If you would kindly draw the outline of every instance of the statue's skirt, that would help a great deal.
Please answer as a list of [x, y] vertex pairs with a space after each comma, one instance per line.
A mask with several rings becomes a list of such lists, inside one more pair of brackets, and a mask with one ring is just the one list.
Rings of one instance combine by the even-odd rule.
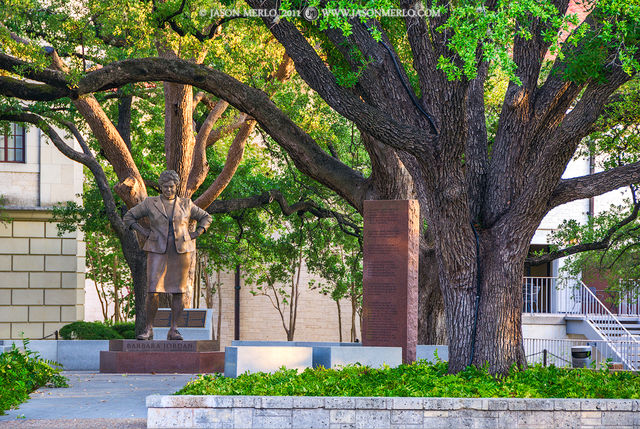
[[175, 244], [175, 240], [171, 230], [167, 242], [167, 251], [163, 254], [151, 252], [147, 252], [147, 276], [148, 292], [157, 293], [183, 293], [187, 292], [188, 276], [192, 256], [192, 252], [178, 253]]

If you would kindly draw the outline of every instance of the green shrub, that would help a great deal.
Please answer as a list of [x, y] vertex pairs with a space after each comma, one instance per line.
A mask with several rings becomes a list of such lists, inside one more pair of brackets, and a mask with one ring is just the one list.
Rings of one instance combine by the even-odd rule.
[[189, 383], [175, 394], [182, 395], [259, 395], [282, 396], [387, 396], [410, 397], [500, 397], [537, 398], [640, 398], [640, 375], [628, 372], [611, 372], [607, 370], [575, 369], [535, 366], [522, 371], [514, 370], [505, 377], [492, 376], [483, 368], [470, 367], [456, 375], [448, 374], [448, 364], [444, 362], [430, 364], [423, 361], [409, 365], [402, 365], [396, 368], [373, 369], [361, 366], [349, 366], [339, 370], [319, 368], [303, 370], [300, 374], [295, 370], [282, 369], [274, 374], [259, 373], [241, 375], [237, 378], [226, 378], [218, 374], [204, 375]]
[[60, 329], [60, 334], [63, 339], [68, 340], [72, 339], [93, 340], [120, 339], [124, 338], [117, 331], [99, 322], [90, 322], [78, 321], [66, 325]]
[[14, 343], [10, 351], [0, 354], [0, 400], [0, 415], [5, 414], [4, 411], [25, 401], [30, 393], [41, 386], [60, 387], [68, 387], [67, 380], [64, 376], [60, 375], [61, 365], [56, 362], [41, 360], [38, 353], [28, 350], [28, 340], [23, 340], [24, 350], [18, 349]]
[[135, 322], [119, 322], [114, 324], [110, 327], [114, 330], [124, 338], [127, 339], [136, 339], [135, 330]]

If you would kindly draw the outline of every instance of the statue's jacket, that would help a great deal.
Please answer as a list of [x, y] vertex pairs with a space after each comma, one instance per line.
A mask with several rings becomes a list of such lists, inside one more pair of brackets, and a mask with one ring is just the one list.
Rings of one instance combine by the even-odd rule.
[[[167, 243], [169, 232], [169, 219], [159, 195], [147, 198], [132, 208], [124, 215], [123, 220], [126, 226], [130, 228], [139, 218], [148, 217], [150, 225], [150, 234], [143, 247], [144, 251], [156, 253], [165, 253], [167, 249]], [[178, 253], [185, 253], [195, 251], [196, 245], [189, 232], [189, 219], [194, 219], [198, 222], [197, 227], [203, 227], [206, 231], [212, 220], [211, 216], [205, 211], [196, 205], [188, 198], [176, 197], [174, 211], [172, 219], [176, 249]]]

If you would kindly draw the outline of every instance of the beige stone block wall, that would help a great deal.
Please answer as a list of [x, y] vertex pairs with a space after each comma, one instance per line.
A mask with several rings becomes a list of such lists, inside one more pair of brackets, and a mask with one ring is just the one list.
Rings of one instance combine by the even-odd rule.
[[[0, 192], [5, 198], [7, 203], [17, 206], [35, 206], [38, 202], [38, 189], [39, 175], [37, 171], [22, 164], [17, 163], [13, 164], [7, 163], [3, 163], [0, 170], [0, 181], [3, 185]], [[28, 171], [4, 171], [9, 164], [15, 169], [22, 169]]]
[[[76, 195], [82, 193], [82, 165], [67, 158], [51, 143], [47, 137], [43, 135], [40, 150], [41, 163], [40, 188], [40, 192], [41, 204], [45, 206], [59, 202], [73, 200], [77, 202], [81, 201]], [[77, 150], [82, 150], [74, 139], [70, 139], [66, 142]], [[67, 133], [59, 131], [62, 136]]]
[[[304, 271], [301, 276], [297, 320], [294, 341], [326, 341], [335, 342], [339, 341], [338, 314], [336, 303], [329, 297], [309, 288], [309, 282], [313, 277]], [[275, 340], [282, 341], [286, 340], [286, 336], [279, 313], [273, 306], [267, 296], [254, 296], [251, 292], [251, 286], [246, 284], [242, 280], [240, 294], [240, 340]], [[233, 273], [223, 273], [221, 277], [222, 309], [221, 334], [221, 347], [229, 346], [234, 338], [234, 307], [235, 285]], [[351, 303], [344, 299], [341, 303], [343, 341], [350, 342], [351, 316]], [[217, 321], [217, 296], [214, 300], [214, 328]], [[356, 338], [361, 339], [359, 319], [357, 316], [356, 325]], [[202, 298], [200, 307], [205, 307], [204, 297]], [[286, 316], [288, 324], [288, 312]]]
[[39, 339], [52, 334], [66, 324], [84, 319], [84, 247], [81, 236], [75, 234], [66, 234], [64, 238], [57, 236], [56, 225], [49, 222], [50, 212], [43, 210], [6, 210], [5, 214], [14, 221], [0, 226], [0, 300], [0, 339], [19, 339], [23, 336], [32, 339]]

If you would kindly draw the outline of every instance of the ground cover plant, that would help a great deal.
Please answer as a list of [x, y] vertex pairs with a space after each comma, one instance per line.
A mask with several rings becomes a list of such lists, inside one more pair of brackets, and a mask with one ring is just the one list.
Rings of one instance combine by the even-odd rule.
[[374, 369], [362, 366], [349, 366], [339, 370], [319, 368], [301, 371], [284, 369], [272, 374], [260, 373], [242, 375], [235, 379], [224, 377], [220, 374], [202, 375], [178, 391], [176, 395], [259, 395], [282, 396], [354, 396], [419, 397], [454, 397], [463, 398], [486, 397], [526, 398], [640, 398], [640, 375], [628, 372], [611, 372], [607, 369], [597, 370], [534, 366], [521, 371], [514, 368], [506, 376], [494, 376], [485, 368], [469, 367], [456, 374], [448, 374], [448, 363], [442, 362], [432, 364], [422, 361], [409, 365], [402, 365], [396, 368]]
[[10, 351], [0, 354], [0, 415], [5, 414], [4, 411], [25, 401], [30, 393], [42, 386], [61, 387], [68, 387], [67, 380], [64, 376], [60, 375], [61, 365], [55, 362], [41, 359], [38, 353], [28, 349], [28, 341], [23, 342], [24, 350], [18, 349], [14, 344]]

